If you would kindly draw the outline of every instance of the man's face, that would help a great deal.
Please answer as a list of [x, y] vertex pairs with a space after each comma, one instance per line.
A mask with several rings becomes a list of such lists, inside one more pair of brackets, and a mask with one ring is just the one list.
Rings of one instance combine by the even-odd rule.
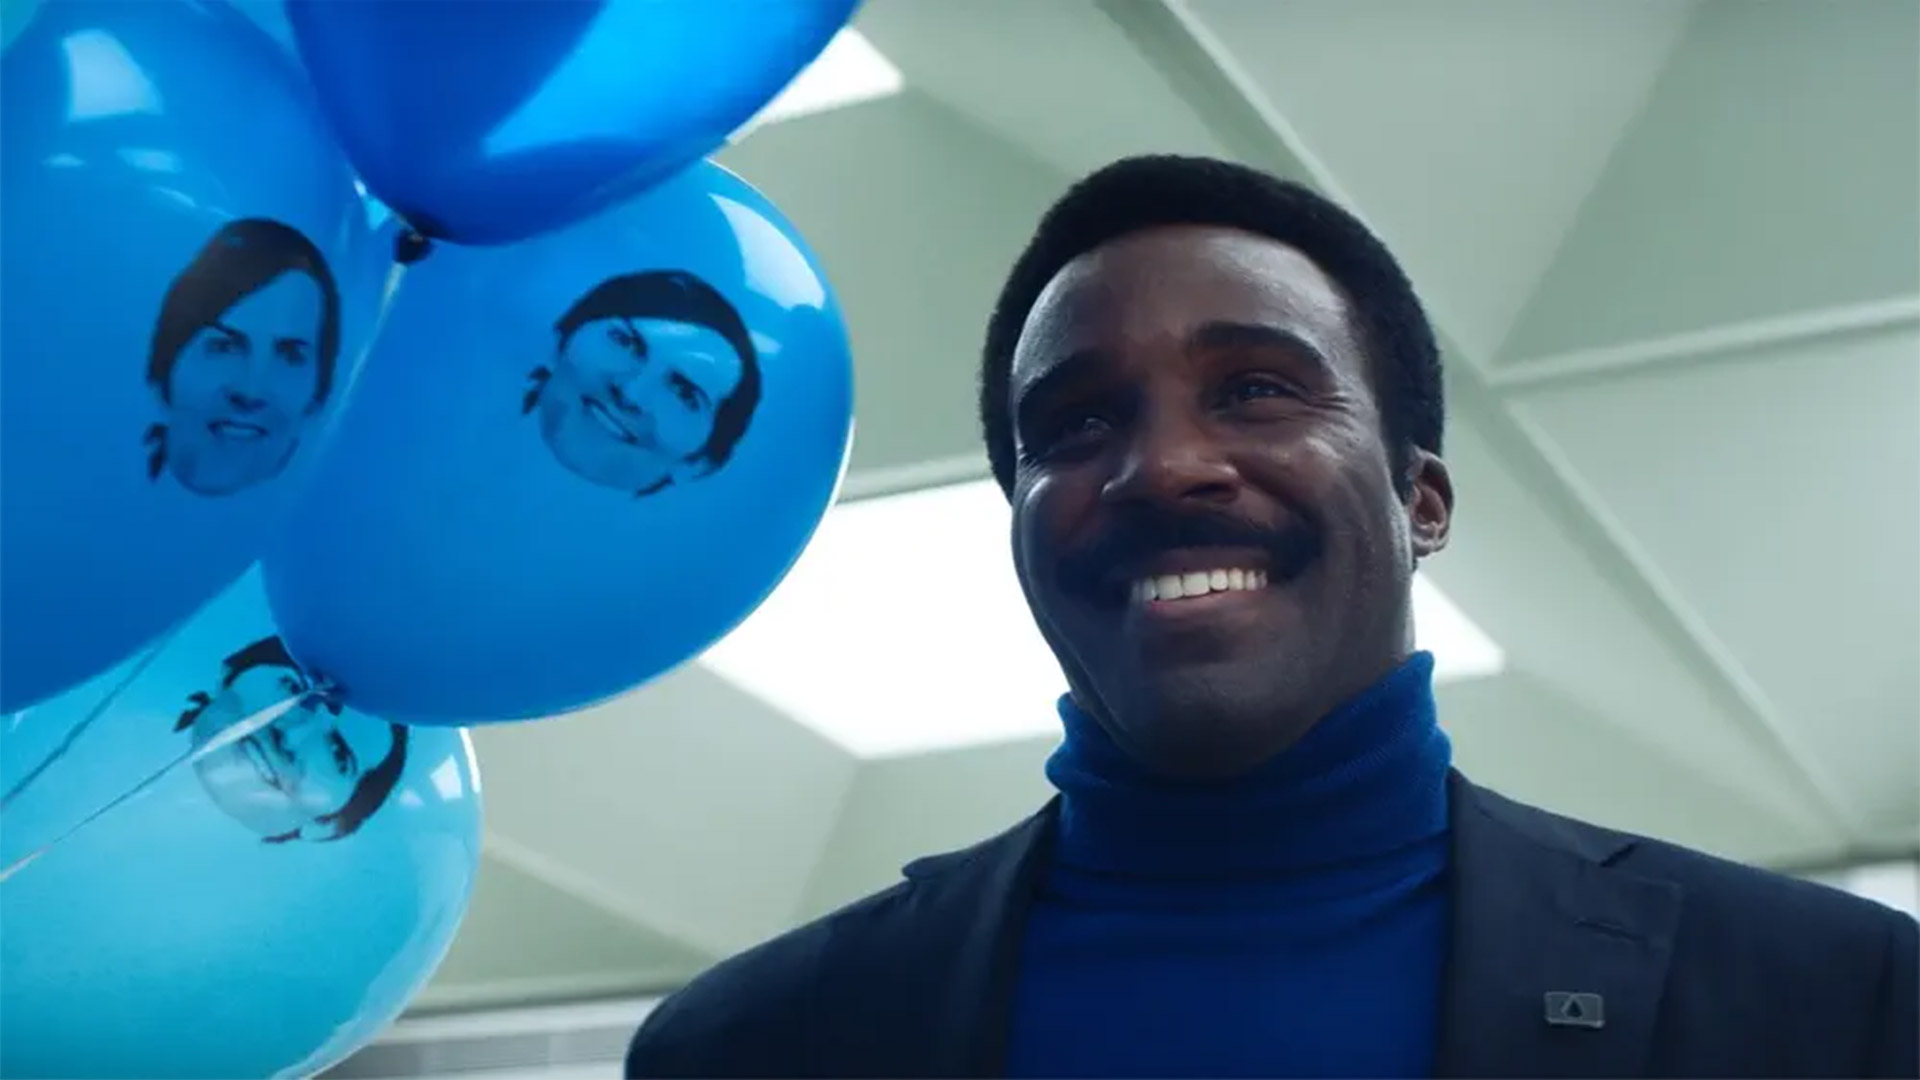
[[741, 382], [742, 360], [725, 338], [711, 328], [667, 320], [614, 318], [589, 322], [577, 328], [567, 340], [541, 393], [539, 422], [544, 439], [564, 467], [596, 483], [625, 491], [644, 491], [687, 471], [712, 434], [717, 409]]
[[1417, 453], [1410, 496], [1398, 496], [1368, 364], [1344, 293], [1301, 252], [1235, 229], [1180, 227], [1140, 232], [1106, 244], [1063, 267], [1030, 312], [1013, 359], [1010, 392], [1020, 462], [1013, 494], [1013, 547], [1018, 574], [1038, 624], [1060, 659], [1078, 700], [1134, 758], [1166, 773], [1200, 777], [1244, 772], [1286, 748], [1314, 721], [1385, 674], [1411, 649], [1410, 589], [1414, 560], [1443, 546], [1452, 497], [1443, 464]]
[[[348, 717], [338, 717], [318, 703], [293, 709], [262, 730], [195, 760], [195, 770], [209, 796], [220, 809], [264, 838], [299, 832], [345, 807], [364, 771], [373, 766], [386, 751], [386, 732], [349, 731]], [[196, 717], [191, 732], [194, 747], [201, 747], [233, 724], [304, 691], [307, 686], [298, 673], [282, 666], [262, 665], [243, 672]], [[384, 729], [387, 725], [363, 720], [352, 727]]]
[[203, 495], [226, 495], [272, 478], [283, 468], [297, 444], [317, 392], [323, 298], [317, 285], [307, 274], [289, 272], [240, 300], [192, 337], [177, 355], [168, 378], [167, 453], [168, 470], [185, 488]]

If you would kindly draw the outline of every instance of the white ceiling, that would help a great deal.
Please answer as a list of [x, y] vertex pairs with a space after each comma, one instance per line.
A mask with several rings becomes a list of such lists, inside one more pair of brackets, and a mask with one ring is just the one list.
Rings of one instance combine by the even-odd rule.
[[[1848, 4], [1558, 0], [1194, 0], [871, 0], [858, 26], [905, 77], [902, 93], [762, 127], [721, 156], [789, 211], [820, 253], [850, 316], [862, 403], [850, 495], [891, 492], [984, 477], [973, 418], [975, 350], [1000, 279], [1044, 207], [1075, 176], [1129, 151], [1200, 151], [1238, 158], [1317, 185], [1348, 201], [1396, 246], [1429, 302], [1449, 348], [1450, 450], [1461, 502], [1454, 546], [1426, 574], [1505, 654], [1502, 672], [1442, 688], [1442, 714], [1465, 771], [1520, 798], [1743, 858], [1800, 868], [1920, 847], [1920, 125], [1920, 7], [1907, 0], [1849, 0]], [[984, 550], [964, 590], [947, 589], [940, 560], [878, 574], [892, 651], [866, 644], [843, 622], [820, 620], [808, 661], [882, 695], [899, 725], [823, 735], [781, 708], [779, 644], [730, 647], [613, 703], [575, 716], [477, 733], [489, 804], [489, 859], [470, 921], [424, 1007], [505, 1004], [669, 986], [715, 959], [886, 882], [904, 859], [997, 830], [1044, 800], [1053, 678], [1014, 606], [990, 501], [954, 527]], [[930, 720], [961, 687], [999, 680], [1020, 691], [988, 717]], [[959, 591], [1000, 596], [998, 623], [965, 622]], [[807, 615], [819, 586], [799, 575], [778, 604]], [[816, 696], [794, 710], [824, 729], [835, 698]]]

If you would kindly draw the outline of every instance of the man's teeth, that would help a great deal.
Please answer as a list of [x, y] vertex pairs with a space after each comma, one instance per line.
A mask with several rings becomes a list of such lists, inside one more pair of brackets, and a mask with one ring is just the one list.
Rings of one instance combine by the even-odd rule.
[[1268, 580], [1266, 571], [1235, 568], [1177, 574], [1162, 575], [1138, 580], [1129, 588], [1133, 603], [1174, 600], [1203, 596], [1210, 593], [1253, 590], [1266, 587]]

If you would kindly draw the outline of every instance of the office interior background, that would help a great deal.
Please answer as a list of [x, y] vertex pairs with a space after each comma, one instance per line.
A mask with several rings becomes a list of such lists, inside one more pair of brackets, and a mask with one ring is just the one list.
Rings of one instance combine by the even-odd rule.
[[1002, 277], [1044, 207], [1076, 177], [1126, 153], [1173, 150], [1231, 157], [1313, 185], [1350, 205], [1383, 235], [1411, 272], [1445, 341], [1450, 452], [1460, 500], [1454, 544], [1422, 574], [1417, 631], [1439, 660], [1441, 713], [1461, 768], [1482, 783], [1559, 811], [1836, 884], [1913, 911], [1920, 895], [1920, 3], [1878, 0], [869, 0], [857, 23], [719, 158], [775, 199], [818, 250], [848, 312], [858, 368], [858, 437], [843, 500], [789, 579], [751, 620], [697, 662], [616, 701], [565, 719], [475, 731], [486, 788], [486, 857], [475, 900], [449, 960], [410, 1015], [332, 1075], [580, 1079], [617, 1076], [623, 1043], [652, 1001], [722, 958], [890, 882], [910, 857], [966, 844], [1007, 826], [1043, 802], [1061, 678], [1027, 617], [1005, 552], [1006, 504], [988, 480], [974, 425], [975, 364], [985, 316]]

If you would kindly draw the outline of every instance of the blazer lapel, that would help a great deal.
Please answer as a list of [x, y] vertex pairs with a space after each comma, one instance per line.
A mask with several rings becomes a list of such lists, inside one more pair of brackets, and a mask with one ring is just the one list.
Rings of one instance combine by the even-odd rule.
[[1014, 830], [979, 848], [910, 865], [906, 875], [918, 879], [922, 896], [912, 925], [937, 929], [937, 941], [915, 940], [909, 963], [926, 965], [924, 973], [931, 981], [923, 1015], [927, 1021], [924, 1068], [906, 1070], [912, 1074], [940, 1077], [989, 1077], [1003, 1074], [1023, 931], [1051, 851], [1057, 813], [1057, 799]]
[[1639, 1075], [1648, 1063], [1683, 891], [1673, 883], [1641, 878], [1608, 866], [1634, 844], [1634, 839], [1546, 814], [1478, 788], [1457, 774], [1452, 778], [1453, 924], [1443, 998], [1439, 1075], [1451, 1077], [1619, 1077]]

